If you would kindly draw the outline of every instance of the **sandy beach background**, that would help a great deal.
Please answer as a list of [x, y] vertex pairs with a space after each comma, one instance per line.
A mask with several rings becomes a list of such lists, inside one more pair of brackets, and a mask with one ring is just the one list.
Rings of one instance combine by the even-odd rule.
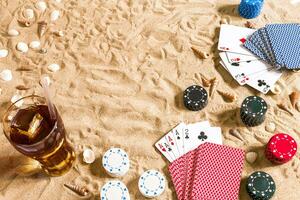
[[[103, 1], [99, 0], [46, 0], [48, 8], [43, 14], [34, 7], [35, 1], [0, 0], [0, 49], [8, 49], [9, 53], [6, 58], [0, 58], [0, 70], [11, 69], [14, 78], [8, 82], [0, 81], [0, 116], [1, 118], [13, 95], [18, 94], [23, 96], [40, 92], [39, 80], [42, 74], [47, 74], [51, 79], [51, 89], [55, 103], [63, 118], [70, 142], [74, 145], [78, 158], [74, 168], [67, 174], [61, 177], [50, 178], [42, 174], [25, 177], [16, 174], [15, 170], [24, 157], [13, 148], [2, 133], [2, 124], [0, 124], [0, 200], [66, 200], [81, 199], [61, 185], [70, 182], [86, 186], [96, 195], [91, 199], [99, 199], [99, 190], [105, 182], [112, 179], [106, 174], [101, 166], [101, 156], [111, 147], [121, 147], [129, 154], [131, 162], [130, 171], [121, 179], [129, 188], [131, 199], [141, 200], [146, 199], [139, 193], [137, 184], [139, 176], [148, 169], [159, 169], [168, 179], [166, 190], [158, 199], [164, 200], [177, 199], [167, 168], [168, 163], [154, 147], [154, 143], [169, 130], [180, 122], [194, 122], [208, 120], [213, 125], [222, 127], [224, 144], [242, 148], [249, 152], [256, 152], [259, 158], [253, 163], [245, 162], [239, 200], [248, 200], [243, 179], [256, 170], [262, 170], [271, 174], [276, 181], [277, 190], [273, 200], [298, 200], [300, 196], [300, 166], [299, 153], [292, 161], [280, 166], [272, 164], [264, 158], [264, 145], [275, 132], [284, 132], [290, 134], [300, 143], [300, 135], [299, 112], [291, 107], [288, 95], [292, 92], [300, 89], [299, 72], [285, 72], [277, 84], [282, 91], [278, 94], [263, 95], [248, 87], [240, 87], [219, 64], [217, 45], [221, 20], [231, 24], [244, 26], [246, 20], [239, 17], [236, 10], [239, 0], [138, 0], [134, 1], [120, 0]], [[181, 98], [182, 92], [185, 88], [193, 84], [202, 84], [201, 80], [203, 76], [210, 79], [216, 77], [219, 81], [218, 89], [238, 95], [237, 102], [228, 103], [217, 93], [210, 99], [207, 107], [202, 112], [191, 112], [184, 109]], [[252, 20], [258, 28], [268, 23], [278, 23], [299, 22], [300, 17], [298, 1], [278, 0], [267, 0], [262, 13], [257, 19]], [[259, 127], [247, 128], [241, 123], [237, 112], [244, 97], [256, 94], [266, 99], [269, 109], [265, 123]], [[31, 49], [26, 54], [18, 52], [15, 47], [19, 41], [29, 43], [33, 40], [40, 40], [43, 48], [47, 49], [47, 53], [43, 54]], [[29, 7], [35, 10], [35, 21], [31, 27], [22, 27], [16, 22], [23, 10]], [[60, 11], [60, 16], [57, 21], [50, 23], [44, 36], [39, 39], [37, 32], [37, 22], [43, 20], [50, 22], [50, 12], [56, 9]], [[91, 165], [83, 164], [81, 155], [82, 150], [87, 147], [91, 148], [96, 152], [97, 160]], [[208, 59], [201, 60], [190, 50], [192, 46], [210, 54]], [[46, 68], [53, 63], [59, 64], [62, 68], [56, 72], [51, 72]], [[290, 107], [292, 114], [277, 108], [277, 103], [283, 103]], [[20, 36], [8, 37], [7, 31], [13, 28], [20, 32]], [[230, 134], [230, 128], [239, 131], [241, 138]], [[63, 37], [56, 36], [53, 32], [61, 30], [65, 33]]]

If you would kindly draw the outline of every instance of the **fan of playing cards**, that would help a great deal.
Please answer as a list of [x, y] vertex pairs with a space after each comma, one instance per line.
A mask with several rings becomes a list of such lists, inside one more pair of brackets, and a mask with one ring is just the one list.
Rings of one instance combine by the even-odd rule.
[[[241, 86], [246, 84], [265, 94], [271, 89], [280, 77], [282, 73], [278, 68], [278, 64], [275, 65], [275, 60], [271, 58], [271, 53], [269, 52], [273, 52], [271, 46], [272, 46], [270, 42], [264, 42], [266, 41], [270, 41], [270, 38], [266, 37], [265, 40], [260, 40], [255, 36], [261, 29], [258, 30], [241, 27], [234, 26], [232, 25], [222, 24], [219, 38], [218, 49], [224, 52], [220, 52], [221, 64], [233, 77]], [[249, 52], [250, 45], [252, 50]]]
[[244, 151], [242, 150], [222, 145], [222, 138], [221, 129], [218, 127], [210, 127], [209, 122], [207, 121], [191, 124], [187, 124], [181, 123], [173, 129], [162, 138], [155, 145], [159, 150], [171, 163], [169, 166], [169, 171], [179, 200], [219, 199], [238, 199], [241, 175], [244, 158]]

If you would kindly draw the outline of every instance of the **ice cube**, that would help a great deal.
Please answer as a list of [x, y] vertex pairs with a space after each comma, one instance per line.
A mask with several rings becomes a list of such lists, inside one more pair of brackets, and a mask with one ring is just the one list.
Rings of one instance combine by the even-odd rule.
[[43, 119], [43, 117], [38, 113], [36, 114], [35, 115], [30, 123], [28, 131], [27, 131], [29, 135], [28, 135], [30, 139], [35, 138], [35, 137], [39, 132], [40, 128], [42, 128], [41, 126]]

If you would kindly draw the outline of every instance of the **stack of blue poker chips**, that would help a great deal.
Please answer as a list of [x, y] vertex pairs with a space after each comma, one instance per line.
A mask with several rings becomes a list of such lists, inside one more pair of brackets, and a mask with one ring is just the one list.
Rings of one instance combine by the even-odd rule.
[[241, 0], [241, 2], [239, 6], [239, 12], [240, 16], [241, 16], [247, 19], [251, 19], [257, 17], [260, 13], [262, 9], [264, 1], [265, 0]]

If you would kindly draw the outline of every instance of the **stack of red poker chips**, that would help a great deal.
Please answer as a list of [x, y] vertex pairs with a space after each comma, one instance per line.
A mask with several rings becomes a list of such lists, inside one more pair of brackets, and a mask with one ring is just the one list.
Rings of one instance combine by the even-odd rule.
[[271, 138], [268, 143], [266, 149], [266, 157], [272, 162], [280, 164], [285, 163], [292, 159], [295, 154], [296, 154], [297, 150], [297, 144], [295, 140], [290, 136], [286, 134], [282, 133], [278, 133], [272, 137]]

